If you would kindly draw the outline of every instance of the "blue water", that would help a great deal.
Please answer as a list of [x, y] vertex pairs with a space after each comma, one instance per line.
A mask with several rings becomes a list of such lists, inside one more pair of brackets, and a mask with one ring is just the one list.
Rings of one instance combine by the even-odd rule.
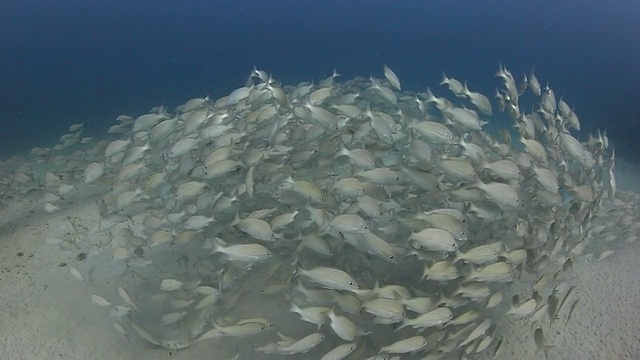
[[0, 7], [0, 158], [41, 145], [52, 145], [71, 123], [85, 121], [88, 134], [102, 135], [119, 114], [138, 115], [161, 103], [172, 107], [198, 96], [220, 97], [243, 85], [253, 65], [273, 73], [276, 78], [288, 84], [327, 77], [335, 68], [346, 78], [374, 75], [382, 78], [382, 65], [388, 63], [401, 79], [405, 90], [424, 91], [427, 86], [442, 91], [438, 85], [443, 70], [455, 78], [468, 81], [471, 89], [493, 95], [500, 79], [493, 77], [501, 61], [519, 78], [533, 68], [543, 85], [548, 81], [558, 96], [563, 95], [581, 118], [585, 133], [596, 128], [608, 128], [620, 154], [634, 158], [637, 148], [632, 145], [640, 139], [640, 47], [638, 46], [640, 1], [336, 1], [160, 1], [156, 0], [36, 1], [2, 1]]

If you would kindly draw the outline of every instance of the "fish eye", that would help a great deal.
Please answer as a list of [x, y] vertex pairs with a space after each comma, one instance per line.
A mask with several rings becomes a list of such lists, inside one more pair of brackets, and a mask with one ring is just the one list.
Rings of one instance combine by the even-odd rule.
[[354, 283], [350, 281], [348, 284], [349, 285], [354, 285]]

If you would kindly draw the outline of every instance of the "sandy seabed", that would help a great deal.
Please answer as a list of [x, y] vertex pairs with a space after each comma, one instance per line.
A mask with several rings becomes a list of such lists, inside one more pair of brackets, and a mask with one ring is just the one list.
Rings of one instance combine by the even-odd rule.
[[[60, 210], [52, 214], [43, 212], [42, 191], [31, 191], [26, 195], [9, 200], [0, 211], [0, 301], [3, 307], [0, 313], [0, 359], [226, 359], [234, 356], [233, 348], [210, 340], [180, 351], [152, 348], [135, 334], [126, 338], [114, 331], [108, 309], [98, 308], [90, 302], [93, 293], [117, 294], [117, 286], [133, 288], [145, 285], [140, 280], [124, 274], [124, 266], [112, 260], [111, 255], [78, 242], [75, 247], [64, 248], [47, 244], [46, 237], [71, 231], [70, 218], [82, 232], [96, 227], [100, 220], [96, 203], [98, 196], [89, 187], [72, 192], [59, 204]], [[555, 345], [549, 352], [549, 359], [640, 359], [640, 251], [640, 242], [617, 241], [612, 247], [616, 252], [602, 261], [581, 262], [574, 264], [572, 279], [580, 303], [568, 325], [555, 327], [553, 336], [549, 335]], [[505, 320], [500, 323], [496, 334], [505, 338], [499, 359], [544, 359], [544, 355], [534, 344], [531, 326]], [[640, 192], [640, 166], [619, 160], [616, 170], [619, 189]], [[69, 271], [74, 266], [84, 277], [83, 281], [76, 280]], [[256, 354], [243, 353], [240, 359], [261, 357]], [[76, 257], [81, 253], [87, 253], [86, 259], [80, 261]], [[313, 354], [306, 354], [304, 358], [315, 358]], [[254, 338], [240, 340], [246, 344]]]

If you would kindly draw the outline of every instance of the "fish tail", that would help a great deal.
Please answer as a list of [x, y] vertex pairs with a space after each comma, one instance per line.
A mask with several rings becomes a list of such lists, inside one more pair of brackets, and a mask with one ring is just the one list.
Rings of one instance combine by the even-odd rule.
[[441, 85], [445, 85], [449, 83], [449, 78], [447, 77], [445, 72], [443, 70], [442, 75], [443, 78], [440, 84]]
[[231, 228], [232, 227], [236, 225], [240, 222], [241, 218], [240, 220], [239, 212], [237, 211], [236, 211], [234, 219], [230, 224]]
[[405, 320], [401, 326], [398, 327], [393, 331], [396, 332], [406, 327], [410, 326], [408, 322]]
[[456, 249], [456, 251], [455, 249], [456, 255], [453, 261], [451, 262], [454, 264], [459, 261], [464, 259], [463, 258], [464, 254], [460, 252], [460, 251]]

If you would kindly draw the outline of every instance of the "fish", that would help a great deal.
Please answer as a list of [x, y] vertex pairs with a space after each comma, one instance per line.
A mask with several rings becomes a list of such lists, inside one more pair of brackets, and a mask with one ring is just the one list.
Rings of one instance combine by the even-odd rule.
[[161, 281], [160, 285], [160, 289], [163, 291], [175, 291], [181, 289], [183, 286], [183, 282], [173, 279], [165, 279]]
[[242, 101], [249, 97], [250, 93], [254, 90], [254, 86], [249, 86], [247, 87], [241, 87], [235, 90], [229, 94], [225, 102], [225, 105], [229, 106], [237, 104]]
[[503, 301], [503, 296], [502, 292], [497, 292], [495, 293], [489, 297], [486, 307], [489, 309], [490, 308], [496, 307], [498, 305]]
[[465, 108], [452, 108], [446, 109], [443, 112], [449, 119], [458, 124], [469, 130], [482, 130], [483, 126], [487, 123], [481, 120], [480, 121], [478, 114], [473, 110]]
[[458, 349], [472, 342], [482, 336], [493, 326], [493, 322], [489, 319], [485, 319], [482, 323], [478, 324], [469, 334], [458, 346]]
[[373, 155], [369, 150], [365, 149], [348, 149], [344, 143], [345, 142], [341, 142], [340, 148], [334, 157], [346, 156], [354, 166], [364, 170], [370, 169], [375, 166], [375, 159]]
[[261, 352], [269, 354], [277, 354], [290, 355], [297, 354], [306, 353], [317, 346], [325, 339], [325, 334], [318, 332], [308, 335], [298, 340], [290, 342], [286, 345], [275, 344], [257, 348], [254, 350]]
[[193, 150], [200, 144], [201, 140], [197, 138], [186, 138], [180, 140], [173, 145], [170, 149], [168, 155], [172, 158], [179, 157]]
[[342, 339], [351, 342], [355, 340], [359, 332], [359, 330], [355, 323], [346, 317], [338, 315], [331, 309], [327, 312], [327, 316], [330, 320], [330, 325], [336, 335]]
[[315, 283], [328, 289], [332, 289], [350, 291], [357, 291], [360, 287], [358, 283], [348, 274], [342, 270], [333, 268], [320, 266], [306, 270], [298, 265], [295, 275], [304, 277]]
[[320, 360], [339, 360], [343, 359], [347, 357], [357, 349], [358, 344], [354, 342], [352, 343], [347, 343], [339, 345], [334, 348], [322, 356]]
[[190, 181], [182, 184], [177, 187], [176, 192], [176, 198], [181, 201], [189, 199], [200, 195], [207, 185], [203, 182], [197, 181]]
[[406, 318], [401, 326], [396, 329], [396, 331], [400, 330], [406, 327], [411, 327], [414, 329], [424, 329], [430, 327], [441, 326], [445, 324], [450, 321], [454, 317], [450, 309], [445, 307], [441, 307], [421, 315], [413, 319]]
[[464, 85], [459, 81], [453, 78], [448, 78], [445, 73], [446, 72], [442, 72], [442, 76], [443, 78], [440, 84], [441, 85], [447, 85], [450, 91], [454, 93], [454, 95], [459, 96], [464, 96], [465, 92], [464, 89]]
[[177, 119], [167, 119], [158, 123], [152, 127], [149, 131], [149, 138], [150, 142], [157, 142], [164, 139], [170, 135], [174, 131], [177, 124]]
[[84, 278], [78, 270], [74, 267], [70, 267], [69, 269], [72, 276], [78, 280], [79, 281], [84, 281]]
[[363, 245], [367, 248], [369, 253], [380, 257], [391, 262], [396, 262], [396, 258], [403, 253], [403, 250], [396, 246], [392, 245], [378, 236], [372, 232], [367, 232], [362, 235], [362, 241]]
[[371, 89], [376, 90], [379, 95], [386, 101], [394, 105], [396, 105], [398, 102], [397, 96], [395, 94], [392, 90], [382, 85], [372, 77], [369, 78], [369, 79], [371, 83]]
[[544, 334], [542, 328], [536, 328], [534, 331], [534, 341], [538, 349], [543, 351], [544, 353], [545, 359], [548, 359], [549, 357], [548, 353], [550, 349], [554, 347], [554, 345], [548, 345], [545, 339]]
[[135, 322], [134, 321], [130, 321], [129, 323], [134, 330], [145, 340], [153, 345], [160, 346], [160, 341], [157, 339], [142, 327]]
[[328, 319], [327, 313], [331, 310], [329, 307], [321, 307], [315, 306], [302, 308], [292, 301], [290, 306], [289, 312], [293, 312], [299, 314], [301, 319], [304, 321], [320, 326], [326, 323]]
[[442, 210], [440, 213], [431, 211], [433, 212], [419, 214], [416, 218], [423, 220], [427, 225], [447, 231], [458, 241], [465, 241], [468, 239], [467, 235], [468, 229], [464, 223], [465, 219], [460, 219], [455, 215], [448, 214]]
[[449, 322], [450, 324], [455, 325], [463, 325], [468, 324], [474, 321], [480, 317], [480, 313], [474, 310], [470, 310], [460, 315], [459, 315]]
[[470, 91], [468, 87], [466, 81], [464, 84], [463, 93], [471, 102], [474, 106], [484, 114], [489, 116], [493, 114], [491, 103], [487, 97], [481, 93], [475, 92]]
[[410, 235], [409, 240], [431, 251], [436, 251], [453, 252], [458, 248], [458, 244], [449, 232], [438, 228], [427, 228]]
[[331, 229], [340, 233], [359, 234], [363, 234], [369, 231], [369, 227], [366, 221], [357, 215], [347, 214], [342, 214], [333, 218], [328, 224]]
[[272, 328], [272, 324], [268, 320], [264, 319], [259, 319], [256, 318], [252, 319], [247, 319], [241, 320], [230, 326], [222, 327], [214, 322], [214, 327], [220, 330], [221, 333], [225, 336], [235, 337], [240, 338], [249, 336], [257, 334], [263, 332]]
[[307, 199], [314, 203], [325, 203], [325, 192], [319, 187], [315, 184], [311, 182], [302, 180], [295, 180], [290, 176], [279, 186], [282, 188], [287, 188], [289, 187]]
[[573, 292], [575, 288], [575, 285], [572, 285], [567, 291], [557, 307], [553, 315], [553, 319], [556, 319], [558, 316], [558, 314], [563, 307], [566, 301]]
[[570, 320], [572, 315], [576, 308], [578, 304], [579, 299], [576, 299], [572, 304], [570, 308], [569, 312], [565, 321], [565, 326], [567, 325]]
[[489, 245], [481, 245], [471, 249], [464, 253], [456, 249], [456, 256], [452, 262], [455, 263], [462, 260], [462, 261], [474, 264], [481, 265], [493, 262], [498, 259], [498, 253], [493, 246]]
[[518, 210], [522, 208], [523, 204], [516, 189], [510, 185], [505, 183], [493, 182], [486, 184], [478, 180], [474, 185], [484, 192], [486, 198], [505, 209], [512, 210]]
[[475, 280], [473, 281], [492, 282], [510, 282], [514, 280], [514, 275], [511, 266], [503, 262], [496, 262], [498, 263], [491, 264], [479, 269], [471, 268], [471, 272], [467, 277], [466, 281]]
[[333, 91], [334, 91], [333, 87], [322, 87], [317, 90], [309, 94], [309, 102], [313, 105], [321, 105], [324, 101], [325, 100], [331, 96]]
[[401, 182], [401, 173], [390, 169], [382, 167], [383, 168], [378, 168], [361, 172], [355, 175], [356, 178], [360, 179], [372, 184], [379, 185], [393, 185], [397, 184]]
[[548, 191], [553, 193], [557, 193], [560, 189], [557, 177], [551, 170], [544, 168], [540, 168], [534, 165], [533, 170], [539, 183], [541, 184], [544, 189]]
[[195, 215], [188, 218], [184, 224], [184, 228], [188, 230], [201, 230], [209, 226], [212, 222], [216, 221], [214, 217], [208, 217], [200, 215]]
[[219, 290], [213, 287], [209, 286], [198, 286], [197, 288], [193, 289], [193, 292], [198, 294], [205, 295], [219, 295]]
[[412, 298], [404, 299], [403, 297], [401, 300], [402, 304], [405, 306], [406, 310], [412, 311], [418, 313], [425, 313], [434, 309], [435, 307], [435, 303], [433, 299], [426, 297], [414, 297]]
[[218, 238], [213, 240], [213, 245], [212, 254], [217, 253], [223, 254], [228, 260], [252, 264], [260, 262], [269, 258], [274, 255], [271, 251], [262, 245], [257, 243], [249, 244], [223, 245], [224, 242]]
[[136, 310], [138, 310], [138, 308], [134, 302], [131, 299], [129, 295], [125, 289], [121, 287], [118, 287], [118, 292], [119, 296], [123, 299], [124, 302], [132, 308]]
[[535, 96], [541, 96], [542, 92], [542, 88], [537, 78], [534, 73], [535, 70], [531, 70], [530, 75], [528, 77], [528, 84]]
[[187, 314], [189, 312], [185, 311], [182, 311], [184, 312], [175, 312], [164, 315], [161, 319], [161, 324], [166, 326], [167, 325], [173, 324], [179, 321], [184, 318]]
[[519, 265], [527, 263], [528, 255], [525, 249], [518, 249], [508, 252], [504, 252], [499, 255], [504, 258], [507, 262], [513, 265]]
[[93, 294], [91, 298], [92, 302], [93, 303], [98, 306], [101, 307], [108, 307], [112, 305], [111, 302], [96, 294]]
[[384, 67], [384, 73], [385, 77], [394, 88], [399, 91], [401, 90], [401, 86], [400, 81], [394, 71], [385, 64]]
[[112, 326], [116, 331], [130, 342], [129, 337], [129, 335], [125, 328], [120, 324], [118, 323], [113, 323]]
[[204, 179], [215, 179], [220, 178], [231, 173], [236, 172], [241, 168], [246, 167], [239, 161], [228, 159], [217, 161], [204, 167]]
[[149, 113], [138, 117], [133, 124], [132, 130], [136, 132], [147, 130], [151, 128], [157, 124], [165, 118], [164, 114]]
[[160, 346], [166, 349], [171, 350], [182, 350], [187, 348], [191, 346], [191, 343], [187, 341], [181, 340], [160, 340], [159, 345]]
[[425, 348], [428, 344], [427, 339], [424, 337], [420, 335], [416, 336], [397, 341], [389, 345], [383, 346], [378, 353], [397, 354], [415, 353], [420, 351]]
[[290, 224], [294, 222], [295, 218], [300, 212], [300, 211], [296, 209], [292, 212], [281, 214], [273, 218], [270, 223], [272, 230], [281, 230], [285, 228]]
[[547, 299], [547, 305], [548, 313], [547, 313], [550, 320], [550, 326], [554, 322], [559, 305], [558, 300], [553, 292]]
[[399, 322], [403, 320], [405, 316], [404, 306], [402, 301], [391, 299], [378, 298], [373, 300], [365, 301], [362, 305], [362, 309], [367, 312], [380, 318], [393, 322]]
[[235, 227], [239, 230], [249, 235], [255, 239], [258, 240], [270, 242], [275, 241], [280, 238], [280, 235], [274, 233], [269, 223], [263, 220], [254, 218], [250, 218], [240, 219], [239, 215], [237, 212], [235, 219], [231, 222], [230, 226]]
[[491, 291], [487, 285], [482, 283], [470, 283], [466, 284], [461, 284], [451, 295], [463, 295], [461, 296], [474, 300], [472, 301], [480, 302], [482, 301], [491, 295]]
[[408, 126], [413, 129], [423, 138], [428, 142], [434, 145], [453, 145], [457, 143], [458, 139], [449, 128], [442, 124], [436, 122], [430, 121], [421, 121], [412, 125]]
[[532, 298], [517, 306], [512, 305], [507, 313], [515, 316], [519, 318], [524, 318], [528, 317], [534, 313], [536, 309], [537, 305], [537, 301]]
[[473, 165], [465, 159], [461, 158], [448, 158], [450, 159], [445, 159], [438, 162], [438, 167], [441, 171], [452, 179], [462, 181], [469, 182], [473, 182], [477, 177], [477, 172]]
[[487, 349], [490, 346], [494, 339], [493, 336], [490, 335], [485, 337], [476, 345], [475, 352], [477, 354], [481, 353]]
[[84, 182], [87, 184], [91, 184], [98, 180], [104, 173], [105, 169], [103, 163], [100, 163], [94, 162], [86, 166], [84, 173]]
[[307, 235], [299, 237], [300, 241], [298, 247], [298, 251], [302, 251], [302, 249], [309, 249], [315, 252], [315, 253], [327, 256], [333, 256], [333, 248], [329, 242], [322, 237], [315, 235]]
[[485, 163], [481, 165], [483, 169], [488, 171], [492, 174], [505, 180], [518, 180], [522, 175], [521, 171], [516, 163], [510, 160], [500, 160], [490, 163]]
[[369, 109], [365, 113], [370, 118], [372, 128], [380, 140], [390, 145], [394, 144], [393, 132], [389, 124], [394, 122], [385, 120], [388, 116], [384, 113], [378, 113], [380, 112], [372, 113]]
[[444, 282], [442, 281], [449, 281], [457, 279], [460, 275], [455, 265], [447, 260], [436, 262], [430, 266], [426, 264], [424, 270], [421, 280], [428, 279], [428, 280]]

